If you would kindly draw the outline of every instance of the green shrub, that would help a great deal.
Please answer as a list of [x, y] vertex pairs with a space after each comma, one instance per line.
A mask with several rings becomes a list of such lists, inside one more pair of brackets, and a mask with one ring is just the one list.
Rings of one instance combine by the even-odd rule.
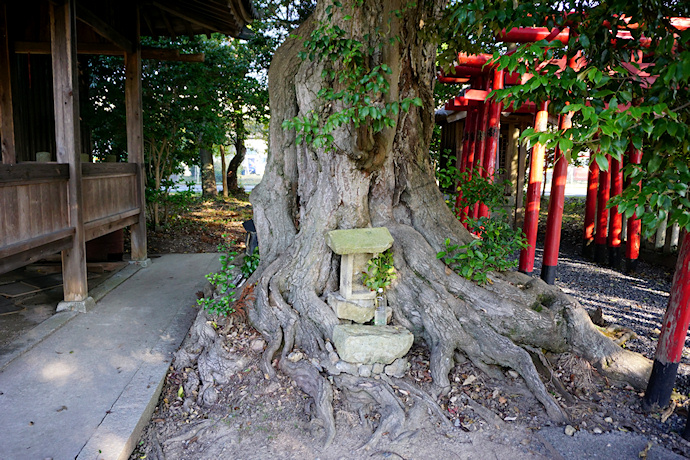
[[[236, 267], [231, 264], [237, 252], [233, 252], [229, 244], [225, 242], [218, 245], [218, 251], [222, 253], [219, 258], [221, 266], [220, 272], [206, 274], [206, 278], [212, 285], [218, 297], [201, 298], [197, 301], [198, 305], [202, 307], [209, 313], [223, 316], [227, 316], [235, 311], [233, 305], [236, 285], [233, 283], [232, 270]], [[228, 235], [223, 235], [224, 238]]]

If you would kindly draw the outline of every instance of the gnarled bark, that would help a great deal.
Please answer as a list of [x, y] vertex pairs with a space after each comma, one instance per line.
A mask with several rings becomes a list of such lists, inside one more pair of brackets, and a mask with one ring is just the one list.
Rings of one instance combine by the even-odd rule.
[[[335, 152], [295, 143], [295, 132], [281, 129], [282, 121], [314, 110], [325, 115], [339, 107], [323, 107], [317, 96], [318, 89], [337, 84], [322, 77], [322, 69], [339, 63], [302, 61], [297, 56], [303, 40], [289, 39], [276, 53], [269, 72], [271, 117], [269, 157], [264, 179], [250, 194], [260, 243], [261, 265], [249, 283], [255, 283], [256, 304], [248, 313], [252, 324], [270, 340], [264, 360], [266, 373], [271, 374], [274, 355], [282, 348], [283, 359], [296, 346], [312, 357], [323, 356], [338, 318], [323, 299], [338, 288], [339, 259], [326, 245], [324, 237], [328, 230], [386, 226], [394, 237], [393, 251], [398, 277], [387, 294], [395, 322], [411, 330], [430, 350], [432, 375], [437, 393], [449, 389], [448, 375], [458, 349], [484, 370], [494, 365], [515, 369], [554, 420], [566, 420], [562, 409], [545, 388], [524, 345], [557, 352], [571, 351], [593, 362], [603, 374], [643, 388], [650, 368], [648, 360], [621, 348], [595, 330], [582, 306], [559, 290], [519, 273], [491, 274], [492, 283], [482, 287], [451, 272], [436, 257], [447, 237], [457, 243], [466, 243], [472, 238], [447, 208], [435, 180], [428, 151], [433, 124], [434, 45], [421, 40], [419, 30], [432, 21], [443, 1], [425, 2], [404, 11], [402, 19], [391, 21], [390, 36], [399, 36], [399, 42], [370, 57], [372, 66], [384, 63], [391, 67], [389, 100], [420, 96], [424, 105], [399, 113], [397, 127], [372, 136], [370, 131], [345, 126], [334, 133]], [[375, 29], [386, 30], [392, 9], [403, 10], [405, 1], [367, 2], [351, 11], [351, 2], [344, 2], [343, 10], [354, 17], [348, 25], [360, 39], [368, 33], [371, 40], [377, 39]], [[307, 393], [313, 396], [332, 440], [332, 416], [328, 417], [330, 384], [320, 373], [281, 363], [282, 370], [294, 376]], [[387, 430], [400, 431], [400, 410], [386, 392], [386, 384], [373, 382], [367, 396], [380, 407]], [[362, 377], [339, 376], [334, 382], [352, 393], [361, 392]], [[317, 21], [325, 18], [324, 5], [320, 5], [312, 18], [300, 27], [296, 35], [307, 38]]]

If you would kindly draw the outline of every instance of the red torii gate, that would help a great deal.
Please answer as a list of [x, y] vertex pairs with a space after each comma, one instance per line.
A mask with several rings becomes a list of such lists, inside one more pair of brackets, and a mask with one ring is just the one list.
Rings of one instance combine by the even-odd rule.
[[[461, 159], [461, 172], [478, 173], [492, 180], [497, 151], [498, 121], [492, 121], [489, 125], [496, 133], [496, 138], [485, 135], [489, 107], [492, 115], [499, 111], [496, 120], [500, 119], [501, 103], [487, 103], [488, 88], [502, 89], [504, 80], [513, 84], [529, 75], [504, 74], [496, 70], [492, 55], [468, 55], [460, 54], [452, 75], [439, 74], [438, 80], [445, 83], [471, 83], [471, 88], [446, 104], [446, 110], [467, 111]], [[644, 400], [644, 406], [666, 405], [669, 401], [690, 321], [690, 235], [686, 232], [681, 243], [668, 308], [663, 320], [661, 333], [652, 372]], [[610, 264], [619, 267], [621, 256], [622, 217], [615, 206], [608, 211], [604, 208], [611, 197], [621, 194], [623, 186], [622, 164], [608, 155], [608, 170], [600, 171], [596, 162], [590, 161], [585, 214], [583, 252], [589, 252], [594, 242], [596, 262], [605, 263], [607, 252]], [[567, 163], [564, 154], [557, 149], [548, 212], [546, 237], [541, 276], [548, 284], [555, 282], [564, 199], [564, 193]], [[544, 147], [537, 143], [532, 149], [524, 228], [529, 247], [520, 253], [519, 270], [527, 274], [533, 271], [544, 154]], [[540, 40], [569, 42], [569, 29], [521, 28], [501, 32], [498, 38], [507, 42], [532, 42]], [[634, 215], [627, 221], [626, 270], [633, 271], [636, 267], [640, 245], [640, 220]], [[536, 109], [532, 102], [516, 109], [535, 113], [534, 128], [536, 132], [545, 130], [548, 117], [548, 101], [541, 101]], [[632, 165], [641, 163], [642, 152], [631, 144], [627, 153], [627, 159]], [[462, 208], [458, 218], [480, 217], [485, 207]], [[671, 24], [679, 30], [690, 29], [690, 18], [671, 18]], [[570, 128], [572, 113], [560, 117], [559, 129], [564, 130]], [[619, 30], [616, 38], [627, 40], [632, 38], [628, 30]], [[638, 73], [649, 81], [657, 78], [642, 71]], [[690, 439], [690, 418], [683, 437]], [[643, 47], [650, 41], [642, 37]], [[459, 195], [457, 205], [461, 204], [463, 198]], [[577, 66], [576, 62], [568, 62], [569, 66]], [[636, 24], [628, 24], [628, 28], [635, 28]], [[565, 63], [558, 63], [564, 68]]]

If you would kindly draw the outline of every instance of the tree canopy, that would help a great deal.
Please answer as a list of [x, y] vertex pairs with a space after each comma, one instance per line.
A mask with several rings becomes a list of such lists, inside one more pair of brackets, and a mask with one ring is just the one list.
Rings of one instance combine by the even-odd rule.
[[[558, 114], [573, 113], [573, 128], [561, 132], [554, 130], [538, 133], [528, 130], [522, 138], [532, 144], [539, 142], [549, 147], [557, 145], [572, 157], [588, 149], [602, 170], [608, 167], [607, 154], [620, 161], [631, 146], [643, 152], [641, 164], [626, 164], [624, 172], [629, 184], [622, 195], [611, 202], [628, 218], [634, 213], [641, 218], [644, 230], [650, 234], [666, 220], [690, 231], [690, 128], [690, 49], [690, 29], [677, 18], [690, 16], [690, 6], [687, 2], [610, 0], [606, 1], [575, 0], [536, 2], [475, 0], [452, 3], [445, 11], [435, 38], [442, 42], [441, 60], [450, 63], [460, 51], [493, 53], [492, 64], [497, 68], [532, 75], [523, 84], [497, 91], [492, 95], [505, 104], [550, 101], [550, 112]], [[567, 44], [556, 41], [520, 44], [509, 52], [506, 45], [495, 39], [501, 32], [515, 27], [543, 27], [570, 32]], [[564, 66], [563, 62], [575, 62], [574, 67]]]

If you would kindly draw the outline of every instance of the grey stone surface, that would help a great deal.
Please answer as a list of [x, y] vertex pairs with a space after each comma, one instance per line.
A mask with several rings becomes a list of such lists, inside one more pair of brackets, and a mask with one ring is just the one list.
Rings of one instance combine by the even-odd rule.
[[144, 426], [148, 421], [156, 403], [174, 351], [184, 338], [195, 315], [196, 291], [205, 284], [204, 275], [218, 269], [218, 254], [164, 255], [109, 293], [88, 313], [60, 313], [64, 319], [58, 327], [45, 328], [48, 336], [34, 342], [33, 348], [8, 364], [0, 373], [0, 432], [3, 438], [0, 458], [17, 459], [55, 458], [102, 459], [128, 458]]
[[373, 301], [370, 302], [372, 306], [366, 307], [356, 303], [345, 300], [340, 294], [332, 293], [327, 298], [327, 302], [333, 309], [338, 317], [338, 318], [350, 320], [359, 323], [365, 323], [371, 321], [374, 316], [375, 309], [373, 305]]
[[386, 375], [392, 376], [398, 378], [402, 378], [405, 374], [410, 366], [407, 360], [403, 358], [398, 358], [391, 364], [385, 367], [385, 371]]
[[387, 228], [383, 227], [377, 227], [375, 228], [366, 228], [342, 230], [336, 230], [329, 232], [326, 236], [326, 242], [333, 252], [341, 255], [345, 254], [368, 253], [380, 253], [391, 247], [393, 243], [393, 239]]
[[414, 337], [412, 333], [403, 327], [389, 326], [341, 325], [336, 325], [333, 332], [333, 342], [341, 359], [351, 363], [371, 364], [376, 363], [390, 364], [407, 353], [412, 345]]
[[[552, 453], [554, 458], [560, 458], [564, 460], [599, 459], [609, 460], [618, 459], [640, 459], [639, 455], [645, 448], [649, 439], [644, 436], [634, 433], [612, 432], [597, 434], [582, 430], [576, 432], [571, 436], [566, 434], [563, 427], [553, 427], [541, 428], [536, 434]], [[653, 445], [647, 454], [647, 460], [679, 460], [683, 457], [661, 446]]]
[[93, 298], [89, 296], [85, 300], [79, 301], [66, 301], [64, 300], [58, 303], [57, 308], [57, 312], [70, 311], [76, 311], [81, 313], [85, 313], [91, 310], [95, 307], [95, 302]]
[[360, 364], [359, 367], [358, 372], [359, 376], [364, 377], [370, 377], [372, 373], [372, 365], [368, 364]]

